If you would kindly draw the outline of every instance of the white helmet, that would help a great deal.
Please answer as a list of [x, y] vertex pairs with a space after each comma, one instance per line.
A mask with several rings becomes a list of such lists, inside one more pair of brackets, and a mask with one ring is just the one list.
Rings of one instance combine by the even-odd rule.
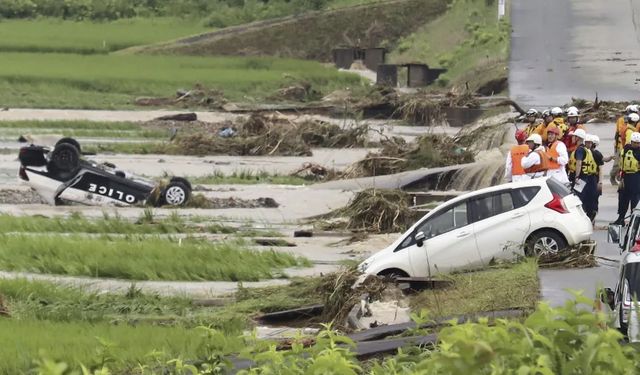
[[599, 146], [600, 140], [599, 136], [598, 136], [594, 134], [595, 135], [592, 135], [593, 139], [593, 143], [597, 146], [598, 144]]
[[595, 135], [591, 134], [587, 134], [585, 138], [585, 142], [590, 142], [595, 143]]
[[578, 109], [572, 109], [567, 112], [567, 117], [578, 117], [579, 115], [578, 111], [576, 110]]
[[540, 135], [538, 134], [531, 134], [526, 140], [526, 142], [532, 141], [534, 144], [541, 145], [542, 143], [542, 139]]
[[628, 115], [628, 121], [631, 122], [636, 123], [640, 121], [640, 115], [636, 113], [632, 113]]
[[573, 111], [575, 111], [577, 113], [579, 112], [577, 107], [573, 106], [571, 106], [567, 108], [566, 111], [567, 114]]
[[629, 104], [625, 109], [626, 112], [629, 113], [638, 113], [640, 108], [639, 109], [638, 105], [633, 104]]
[[640, 133], [636, 132], [633, 132], [631, 135], [631, 142], [640, 142]]
[[563, 110], [559, 107], [555, 107], [551, 109], [551, 114], [554, 116], [559, 116], [563, 114]]
[[585, 140], [586, 140], [587, 135], [584, 129], [576, 129], [573, 133], [572, 135], [582, 139]]
[[536, 109], [532, 108], [530, 109], [526, 112], [527, 117], [528, 116], [537, 116], [539, 112]]

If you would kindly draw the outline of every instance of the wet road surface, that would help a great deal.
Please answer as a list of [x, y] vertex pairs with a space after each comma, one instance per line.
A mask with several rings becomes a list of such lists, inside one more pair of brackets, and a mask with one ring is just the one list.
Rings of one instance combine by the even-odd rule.
[[601, 99], [614, 100], [632, 100], [640, 97], [640, 49], [640, 0], [622, 1], [580, 0], [513, 0], [511, 18], [513, 31], [512, 36], [510, 68], [510, 97], [525, 107], [550, 107], [569, 103], [572, 97], [580, 97], [592, 100], [597, 92]]

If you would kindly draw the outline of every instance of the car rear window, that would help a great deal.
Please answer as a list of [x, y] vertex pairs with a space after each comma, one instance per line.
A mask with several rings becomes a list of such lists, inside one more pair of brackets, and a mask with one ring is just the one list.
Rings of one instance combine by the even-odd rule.
[[521, 188], [512, 190], [513, 201], [515, 208], [518, 208], [526, 206], [538, 193], [540, 191], [540, 187], [536, 186]]
[[560, 198], [563, 198], [571, 194], [571, 191], [565, 186], [553, 178], [549, 178], [546, 182], [548, 186], [552, 193], [554, 193], [560, 196]]

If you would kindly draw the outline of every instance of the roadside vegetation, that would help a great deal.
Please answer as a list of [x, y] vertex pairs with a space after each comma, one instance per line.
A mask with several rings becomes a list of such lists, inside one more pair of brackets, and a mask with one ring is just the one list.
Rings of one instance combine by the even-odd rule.
[[283, 268], [309, 265], [307, 260], [288, 254], [276, 252], [272, 250], [258, 251], [249, 250], [241, 241], [223, 242], [212, 242], [195, 239], [169, 239], [137, 236], [133, 235], [125, 237], [108, 235], [88, 237], [77, 235], [47, 235], [5, 234], [0, 237], [3, 250], [0, 254], [0, 269], [6, 270], [76, 276], [100, 277], [139, 280], [255, 281], [262, 279], [284, 277]]
[[470, 90], [475, 91], [492, 81], [504, 81], [501, 86], [496, 82], [497, 94], [501, 87], [506, 87], [506, 83], [510, 36], [510, 28], [508, 16], [497, 22], [497, 0], [453, 0], [448, 11], [441, 16], [423, 26], [415, 32], [401, 39], [389, 55], [390, 61], [398, 63], [422, 62], [434, 67], [442, 67], [449, 70], [436, 81], [439, 86], [465, 89], [467, 82]]

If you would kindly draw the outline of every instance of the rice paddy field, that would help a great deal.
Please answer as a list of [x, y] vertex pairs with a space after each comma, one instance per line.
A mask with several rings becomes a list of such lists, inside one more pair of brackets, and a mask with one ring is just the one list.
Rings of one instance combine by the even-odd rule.
[[315, 62], [272, 58], [217, 57], [201, 57], [146, 55], [88, 55], [57, 53], [29, 53], [3, 52], [0, 61], [0, 103], [7, 107], [67, 108], [133, 108], [135, 97], [173, 97], [179, 88], [191, 88], [198, 83], [210, 89], [221, 90], [229, 100], [248, 102], [259, 100], [275, 94], [279, 88], [301, 81], [309, 82], [313, 87], [321, 92], [330, 92], [338, 88], [362, 86], [361, 79], [355, 75], [343, 73]]
[[204, 26], [201, 20], [189, 18], [157, 17], [159, 18], [132, 18], [100, 22], [63, 20], [51, 18], [29, 19], [8, 19], [0, 21], [0, 52], [59, 52], [83, 54], [103, 54], [134, 46], [159, 42], [213, 30]]

